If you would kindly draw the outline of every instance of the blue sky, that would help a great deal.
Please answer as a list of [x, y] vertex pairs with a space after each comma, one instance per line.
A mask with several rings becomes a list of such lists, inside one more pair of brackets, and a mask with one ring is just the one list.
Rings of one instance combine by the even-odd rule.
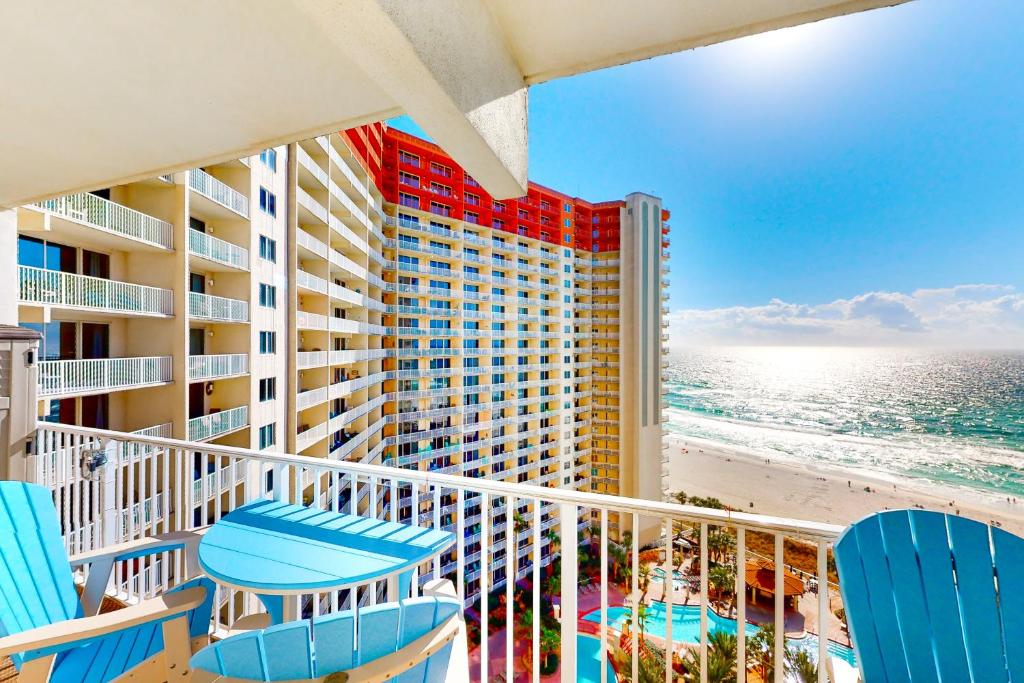
[[[918, 0], [902, 6], [836, 19], [544, 84], [530, 91], [530, 176], [534, 180], [592, 200], [615, 198], [637, 189], [661, 195], [673, 214], [671, 306], [685, 335], [694, 335], [692, 312], [720, 311], [725, 327], [750, 323], [735, 312], [763, 312], [790, 320], [808, 314], [815, 323], [822, 307], [847, 302], [846, 311], [865, 310], [875, 326], [919, 342], [932, 329], [913, 306], [918, 290], [949, 292], [956, 307], [965, 291], [974, 302], [983, 291], [1010, 323], [1009, 333], [1024, 335], [1024, 71], [1024, 3], [1019, 0]], [[872, 294], [887, 296], [881, 314], [862, 302]], [[974, 284], [1001, 285], [990, 289], [955, 289]], [[781, 302], [800, 309], [771, 310]]]

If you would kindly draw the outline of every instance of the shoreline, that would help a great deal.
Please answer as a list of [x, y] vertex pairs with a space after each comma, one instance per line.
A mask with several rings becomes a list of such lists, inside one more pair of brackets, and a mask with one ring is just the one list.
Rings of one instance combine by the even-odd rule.
[[804, 519], [846, 526], [871, 513], [884, 510], [915, 507], [957, 514], [984, 522], [997, 521], [1006, 531], [1024, 536], [1024, 499], [1016, 499], [1016, 503], [980, 491], [895, 477], [826, 465], [771, 459], [745, 449], [665, 431], [663, 437], [668, 444], [669, 466], [668, 489], [673, 492], [682, 490], [689, 496], [714, 497], [736, 510], [775, 516]]

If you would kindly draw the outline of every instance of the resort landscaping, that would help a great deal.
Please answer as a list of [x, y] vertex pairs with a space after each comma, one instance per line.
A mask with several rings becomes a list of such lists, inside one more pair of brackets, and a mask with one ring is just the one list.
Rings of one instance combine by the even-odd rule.
[[[607, 541], [607, 663], [612, 667], [608, 680], [631, 680], [634, 634], [640, 654], [637, 664], [638, 681], [665, 681], [666, 650], [671, 652], [671, 665], [679, 681], [700, 681], [700, 529], [679, 523], [673, 531], [673, 557], [665, 556], [665, 539], [638, 547], [635, 616], [630, 594], [633, 584], [632, 536], [626, 531], [619, 540]], [[737, 558], [735, 531], [724, 527], [707, 529], [708, 587], [707, 641], [708, 680], [713, 683], [735, 680], [738, 642], [736, 576], [739, 566], [744, 573], [746, 622], [743, 627], [748, 681], [771, 681], [775, 668], [775, 628], [773, 616], [775, 577], [772, 540], [751, 532], [745, 535], [745, 558]], [[818, 587], [813, 579], [816, 559], [814, 547], [787, 539], [784, 546], [785, 666], [787, 679], [798, 683], [817, 681], [818, 634], [824, 621], [829, 639], [828, 650], [833, 661], [855, 666], [839, 598], [834, 565], [829, 555], [830, 615], [818, 614]], [[534, 657], [530, 645], [534, 619], [540, 618], [540, 679], [558, 681], [560, 641], [560, 566], [558, 557], [541, 572], [540, 615], [533, 614], [533, 581], [528, 577], [517, 582], [513, 592], [514, 680], [531, 680]], [[599, 529], [585, 529], [578, 534], [578, 613], [577, 676], [580, 681], [600, 682], [601, 590], [601, 558]], [[509, 607], [504, 586], [488, 595], [488, 680], [506, 680], [505, 632]], [[469, 631], [472, 679], [480, 680], [480, 600], [465, 612]], [[678, 503], [725, 509], [717, 499], [692, 499], [680, 492], [674, 495]], [[670, 630], [668, 602], [672, 598]]]

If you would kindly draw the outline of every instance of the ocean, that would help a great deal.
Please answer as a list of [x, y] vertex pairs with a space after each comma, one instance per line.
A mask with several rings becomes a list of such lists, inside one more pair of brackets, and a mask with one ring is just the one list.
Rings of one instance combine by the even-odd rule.
[[1024, 497], [1024, 352], [969, 352], [928, 350], [801, 347], [723, 347], [712, 349], [687, 349], [674, 352], [669, 358], [666, 430], [778, 459], [848, 469], [886, 478], [916, 480], [971, 488], [991, 495]]

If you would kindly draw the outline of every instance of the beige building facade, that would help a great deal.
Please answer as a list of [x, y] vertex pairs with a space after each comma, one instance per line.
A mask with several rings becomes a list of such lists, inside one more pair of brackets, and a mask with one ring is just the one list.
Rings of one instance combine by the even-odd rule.
[[[128, 432], [630, 496], [661, 499], [661, 398], [667, 234], [660, 199], [637, 193], [594, 212], [596, 235], [603, 219], [619, 227], [602, 238], [601, 251], [524, 234], [384, 197], [382, 175], [398, 175], [368, 146], [354, 146], [352, 135], [333, 134], [271, 149], [245, 159], [20, 207], [14, 213], [18, 234], [18, 313], [21, 324], [40, 331], [39, 396], [42, 419]], [[519, 519], [540, 515], [543, 531], [557, 531], [558, 513], [522, 499], [515, 509], [493, 508], [488, 529], [481, 529], [479, 501], [467, 500], [462, 510], [445, 500], [442, 524], [453, 525], [460, 515], [466, 537], [465, 579], [470, 596], [480, 588], [481, 534], [497, 549]], [[550, 562], [554, 540], [545, 536], [540, 558], [534, 558], [528, 532], [518, 533], [517, 575], [526, 575], [533, 561]], [[539, 226], [548, 214], [565, 227], [592, 217], [570, 201], [562, 207], [539, 204]], [[505, 558], [500, 552], [489, 568], [488, 589], [506, 580]], [[257, 490], [271, 485], [270, 473], [236, 472]], [[411, 519], [413, 501], [400, 497], [398, 518]], [[212, 462], [196, 463], [196, 476], [215, 476]], [[330, 489], [305, 482], [310, 496]]]

